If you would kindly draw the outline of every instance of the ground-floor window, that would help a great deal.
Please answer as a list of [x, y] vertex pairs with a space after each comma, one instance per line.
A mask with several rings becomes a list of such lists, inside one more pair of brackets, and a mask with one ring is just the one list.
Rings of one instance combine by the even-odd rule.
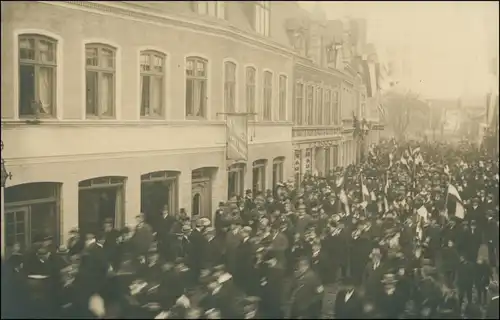
[[229, 167], [228, 172], [228, 199], [230, 200], [236, 196], [242, 197], [244, 194], [244, 186], [245, 168], [245, 164], [234, 164]]
[[32, 183], [14, 186], [6, 188], [4, 193], [5, 207], [4, 219], [5, 223], [4, 236], [5, 246], [8, 253], [14, 243], [18, 243], [24, 248], [29, 248], [36, 238], [46, 236], [52, 236], [54, 239], [54, 243], [59, 244], [59, 221], [60, 195], [61, 183], [55, 183], [45, 182], [43, 183]]
[[338, 145], [334, 145], [332, 148], [332, 152], [333, 162], [332, 160], [333, 166], [334, 168], [338, 166]]
[[278, 183], [283, 181], [284, 179], [284, 164], [285, 158], [283, 157], [278, 157], [273, 160], [273, 190], [275, 190]]
[[328, 176], [330, 172], [331, 166], [331, 147], [327, 147], [324, 149], [325, 155], [325, 176]]
[[152, 225], [156, 225], [155, 221], [162, 215], [164, 208], [167, 208], [170, 213], [173, 214], [177, 212], [177, 193], [179, 172], [175, 171], [158, 171], [145, 174], [141, 176], [141, 212], [145, 214], [146, 221]]
[[121, 228], [124, 224], [124, 187], [126, 178], [122, 177], [101, 177], [82, 181], [79, 184], [79, 207], [78, 211], [79, 219], [79, 227], [82, 231], [89, 230], [94, 230], [98, 231], [102, 229], [102, 225], [107, 218], [113, 220], [115, 228]]
[[265, 192], [266, 188], [265, 182], [266, 180], [266, 172], [267, 160], [258, 160], [253, 163], [252, 180], [252, 186], [253, 186], [252, 190], [254, 195], [255, 195], [260, 192]]

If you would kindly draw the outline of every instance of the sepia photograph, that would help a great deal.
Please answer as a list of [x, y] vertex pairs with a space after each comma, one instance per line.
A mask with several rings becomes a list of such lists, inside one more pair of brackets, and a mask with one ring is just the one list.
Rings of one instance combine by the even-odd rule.
[[499, 1], [284, 1], [1, 1], [1, 319], [499, 319]]

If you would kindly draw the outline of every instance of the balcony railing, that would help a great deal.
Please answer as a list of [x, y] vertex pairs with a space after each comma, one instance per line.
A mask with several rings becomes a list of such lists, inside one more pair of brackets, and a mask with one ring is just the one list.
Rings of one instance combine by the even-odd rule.
[[293, 138], [303, 138], [323, 136], [331, 136], [340, 135], [342, 131], [342, 126], [333, 126], [293, 126]]

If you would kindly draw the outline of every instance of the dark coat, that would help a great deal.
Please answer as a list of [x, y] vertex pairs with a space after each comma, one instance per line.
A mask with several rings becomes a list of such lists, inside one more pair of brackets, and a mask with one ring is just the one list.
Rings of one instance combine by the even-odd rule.
[[154, 240], [153, 230], [149, 224], [143, 222], [142, 226], [136, 226], [135, 232], [130, 241], [132, 243], [133, 249], [137, 255], [147, 255], [148, 252]]
[[370, 261], [366, 266], [363, 275], [363, 284], [365, 288], [368, 295], [371, 296], [375, 294], [380, 290], [381, 286], [381, 281], [385, 272], [385, 268], [382, 262], [379, 265], [375, 270], [373, 261]]
[[488, 304], [486, 314], [486, 319], [498, 319], [499, 317], [499, 297], [498, 295], [494, 297], [493, 297]]
[[274, 266], [276, 267], [272, 267], [265, 265], [263, 272], [263, 276], [260, 283], [261, 285], [261, 301], [260, 305], [263, 310], [263, 313], [273, 319], [282, 318], [282, 312], [281, 308], [283, 304], [284, 295], [285, 273], [285, 269]]
[[250, 294], [255, 293], [255, 289], [259, 287], [259, 278], [257, 270], [255, 268], [256, 261], [255, 248], [253, 244], [249, 241], [245, 241], [240, 244], [237, 250], [236, 259], [236, 266], [235, 270], [234, 277], [235, 284], [245, 292], [245, 293]]
[[291, 319], [308, 318], [318, 319], [321, 314], [322, 304], [324, 293], [324, 289], [317, 275], [310, 268], [302, 275], [294, 280], [292, 287], [290, 303], [291, 303], [291, 308], [290, 313]]
[[474, 266], [474, 281], [475, 285], [479, 288], [481, 287], [484, 288], [489, 285], [490, 281], [491, 278], [492, 280], [492, 271], [490, 267], [487, 263], [477, 264], [477, 262]]
[[376, 297], [376, 302], [377, 308], [382, 315], [387, 319], [398, 319], [404, 311], [405, 305], [403, 298], [400, 292], [396, 291], [391, 295], [390, 295], [383, 291]]
[[210, 241], [207, 241], [202, 251], [200, 252], [202, 257], [201, 265], [203, 269], [210, 269], [217, 265], [222, 264], [223, 262], [224, 249], [220, 239], [216, 237]]
[[474, 267], [475, 264], [467, 261], [466, 261], [459, 263], [458, 272], [458, 287], [461, 288], [465, 288], [463, 289], [469, 288], [473, 286], [475, 268]]
[[358, 319], [361, 315], [363, 308], [363, 302], [362, 298], [355, 289], [350, 298], [345, 302], [346, 295], [349, 291], [346, 289], [341, 289], [337, 294], [334, 306], [334, 315], [336, 319]]

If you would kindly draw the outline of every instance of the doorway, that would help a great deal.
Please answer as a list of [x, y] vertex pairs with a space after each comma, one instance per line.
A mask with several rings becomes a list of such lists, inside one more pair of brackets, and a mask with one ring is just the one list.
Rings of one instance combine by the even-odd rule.
[[171, 171], [160, 171], [141, 175], [141, 212], [145, 214], [146, 222], [153, 226], [157, 225], [158, 220], [161, 218], [164, 207], [166, 206], [171, 214], [176, 214], [177, 210], [176, 191], [179, 172]]
[[209, 168], [203, 168], [201, 169], [193, 170], [192, 175], [192, 215], [202, 217], [211, 218], [212, 203], [211, 199], [212, 193], [212, 176], [214, 173], [213, 169]]
[[103, 224], [106, 219], [112, 219], [114, 228], [121, 228], [123, 223], [124, 191], [124, 178], [116, 177], [105, 177], [93, 179], [83, 181], [79, 183], [79, 217], [78, 221], [80, 229], [84, 231], [89, 230], [98, 231], [102, 229]]

